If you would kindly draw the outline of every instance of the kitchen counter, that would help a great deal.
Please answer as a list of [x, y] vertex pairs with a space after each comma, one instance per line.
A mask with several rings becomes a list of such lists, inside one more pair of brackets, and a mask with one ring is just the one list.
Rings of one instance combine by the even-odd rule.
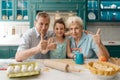
[[1, 37], [0, 38], [0, 46], [18, 46], [20, 42], [21, 37], [18, 35], [11, 35], [13, 36], [3, 37], [5, 38]]
[[[76, 65], [72, 59], [59, 59], [59, 61], [66, 62], [69, 64], [74, 65], [75, 67], [80, 69], [82, 71], [78, 72], [64, 72], [54, 69], [47, 67], [45, 67], [42, 63], [40, 59], [35, 59], [37, 60], [28, 60], [30, 61], [34, 61], [39, 63], [40, 65], [41, 71], [40, 75], [28, 77], [16, 78], [8, 78], [6, 74], [6, 70], [0, 70], [0, 79], [3, 80], [99, 80], [94, 76], [96, 75], [91, 74], [91, 72], [87, 69], [85, 65]], [[0, 64], [5, 63], [13, 63], [16, 61], [13, 59], [0, 59]], [[87, 63], [91, 61], [96, 61], [96, 59], [87, 59], [86, 58], [85, 63]], [[119, 80], [119, 77], [117, 77], [120, 75], [119, 73], [118, 76], [115, 77], [116, 78], [111, 80]]]
[[120, 41], [103, 41], [103, 44], [106, 45], [120, 45]]

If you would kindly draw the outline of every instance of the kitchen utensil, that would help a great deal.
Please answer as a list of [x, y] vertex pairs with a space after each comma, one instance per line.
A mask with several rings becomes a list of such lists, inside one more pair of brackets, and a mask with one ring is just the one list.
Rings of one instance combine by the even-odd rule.
[[76, 52], [75, 53], [74, 60], [76, 63], [77, 64], [84, 64], [84, 59], [83, 54], [78, 51]]
[[17, 20], [22, 20], [23, 16], [22, 15], [18, 15], [17, 18]]
[[117, 6], [114, 4], [112, 4], [111, 7], [111, 9], [115, 9]]
[[2, 17], [3, 20], [8, 20], [8, 16], [4, 15]]
[[70, 65], [66, 63], [58, 62], [60, 61], [48, 60], [44, 60], [44, 65], [52, 68], [55, 69], [66, 72], [80, 72], [80, 69], [75, 68], [75, 67]]
[[96, 16], [94, 12], [90, 12], [88, 15], [88, 19], [91, 20], [95, 20], [96, 18]]

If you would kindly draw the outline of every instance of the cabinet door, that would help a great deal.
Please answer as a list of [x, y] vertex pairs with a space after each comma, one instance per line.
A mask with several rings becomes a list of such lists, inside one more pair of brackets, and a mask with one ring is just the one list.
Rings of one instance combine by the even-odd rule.
[[109, 52], [111, 57], [116, 57], [120, 58], [120, 46], [106, 46]]
[[115, 1], [111, 0], [106, 0], [108, 1], [104, 0], [101, 0], [100, 3], [100, 20], [103, 21], [110, 21], [115, 22], [116, 21], [120, 21], [120, 0], [113, 0]]
[[98, 19], [98, 15], [99, 17], [98, 12], [99, 8], [98, 10], [99, 3], [98, 5], [98, 0], [88, 0], [87, 5], [87, 20], [90, 21], [97, 21]]
[[0, 48], [0, 58], [4, 58], [2, 59], [6, 58], [9, 58], [9, 50], [10, 52], [9, 47], [3, 46], [1, 47]]
[[1, 18], [0, 19], [3, 20], [7, 20], [5, 21], [13, 20], [11, 21], [15, 20], [20, 21], [25, 20], [23, 21], [28, 21], [28, 4], [29, 0], [0, 0], [0, 5], [3, 5], [1, 6], [0, 7], [0, 12]]
[[11, 47], [10, 48], [10, 56], [9, 57], [11, 58], [15, 58], [15, 55], [17, 51], [18, 46], [13, 46]]
[[1, 13], [2, 11], [1, 16], [1, 20], [13, 20], [14, 18], [13, 19], [14, 13], [13, 15], [14, 5], [14, 0], [2, 0], [1, 4], [2, 2]]
[[28, 20], [28, 0], [17, 0], [16, 11], [16, 20]]

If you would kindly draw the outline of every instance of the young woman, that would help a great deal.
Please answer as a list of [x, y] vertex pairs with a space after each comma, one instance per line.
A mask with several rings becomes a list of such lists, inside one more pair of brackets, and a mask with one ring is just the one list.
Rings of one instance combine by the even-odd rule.
[[55, 43], [56, 45], [56, 49], [50, 51], [50, 58], [55, 59], [62, 59], [66, 58], [66, 50], [67, 44], [67, 40], [64, 34], [65, 34], [65, 29], [66, 29], [64, 21], [61, 19], [59, 19], [55, 21], [54, 25], [53, 30], [55, 34], [55, 36], [49, 39], [48, 42], [49, 43]]

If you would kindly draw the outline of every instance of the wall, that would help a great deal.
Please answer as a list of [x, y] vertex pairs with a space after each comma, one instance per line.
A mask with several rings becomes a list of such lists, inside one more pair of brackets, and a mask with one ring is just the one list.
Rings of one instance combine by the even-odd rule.
[[103, 41], [120, 41], [120, 23], [104, 22], [100, 23], [95, 22], [97, 23], [89, 23], [87, 24], [87, 28], [88, 30], [93, 32], [96, 33], [97, 29], [100, 28], [101, 28], [101, 37]]
[[69, 17], [74, 15], [78, 15], [77, 14], [76, 12], [69, 11], [71, 12], [68, 11], [64, 12], [55, 11], [53, 12], [47, 12], [50, 16], [50, 21], [49, 30], [53, 30], [53, 26], [55, 21], [56, 20], [61, 18], [66, 22]]
[[0, 37], [6, 37], [12, 35], [12, 28], [15, 28], [15, 34], [21, 36], [25, 31], [29, 29], [29, 22], [0, 22]]

